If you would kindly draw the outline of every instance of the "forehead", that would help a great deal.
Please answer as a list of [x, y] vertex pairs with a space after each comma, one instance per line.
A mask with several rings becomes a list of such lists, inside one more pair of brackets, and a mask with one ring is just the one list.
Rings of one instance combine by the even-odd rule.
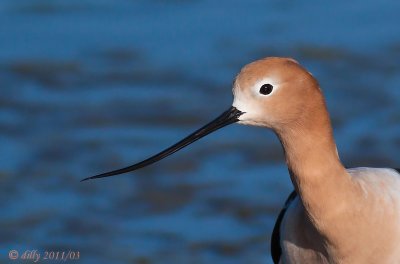
[[295, 60], [283, 58], [267, 58], [249, 64], [242, 68], [235, 81], [236, 85], [243, 87], [247, 87], [256, 83], [264, 79], [268, 79], [272, 80], [276, 83], [281, 83], [290, 81], [295, 79], [304, 78], [304, 72], [305, 72], [302, 68]]

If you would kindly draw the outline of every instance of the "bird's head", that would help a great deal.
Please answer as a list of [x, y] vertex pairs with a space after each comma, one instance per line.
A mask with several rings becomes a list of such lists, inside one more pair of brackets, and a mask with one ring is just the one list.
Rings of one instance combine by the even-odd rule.
[[235, 80], [233, 87], [234, 101], [231, 107], [214, 120], [165, 150], [143, 161], [128, 167], [90, 177], [83, 180], [113, 176], [142, 168], [158, 161], [185, 147], [203, 137], [227, 125], [238, 122], [238, 123], [251, 125], [264, 126], [277, 130], [283, 129], [306, 118], [314, 113], [317, 108], [324, 106], [323, 98], [317, 82], [309, 72], [308, 72], [293, 59], [285, 58], [277, 58], [276, 57], [262, 59], [249, 64], [242, 68]]

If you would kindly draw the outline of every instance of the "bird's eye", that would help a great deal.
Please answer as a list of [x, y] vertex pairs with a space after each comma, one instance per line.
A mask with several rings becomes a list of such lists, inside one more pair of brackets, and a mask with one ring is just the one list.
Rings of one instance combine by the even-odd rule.
[[266, 95], [270, 94], [273, 90], [273, 86], [270, 84], [265, 84], [261, 86], [260, 91], [259, 89], [260, 94]]

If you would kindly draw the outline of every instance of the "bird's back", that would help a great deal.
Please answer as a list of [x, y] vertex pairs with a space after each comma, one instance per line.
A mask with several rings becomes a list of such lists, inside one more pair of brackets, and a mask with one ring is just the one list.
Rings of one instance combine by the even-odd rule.
[[352, 177], [355, 187], [356, 199], [350, 200], [343, 211], [339, 211], [343, 216], [340, 221], [335, 222], [337, 235], [334, 247], [325, 247], [324, 236], [320, 234], [310, 221], [299, 197], [293, 200], [289, 206], [283, 218], [280, 230], [282, 251], [281, 263], [400, 263], [400, 172], [393, 169], [369, 168], [354, 168], [346, 170]]
[[380, 168], [373, 168], [362, 167], [349, 169], [346, 171], [351, 175], [353, 180], [359, 187], [362, 191], [364, 197], [361, 197], [362, 201], [366, 201], [370, 202], [375, 201], [380, 203], [382, 208], [389, 210], [393, 210], [397, 213], [397, 209], [400, 209], [400, 174], [398, 169]]

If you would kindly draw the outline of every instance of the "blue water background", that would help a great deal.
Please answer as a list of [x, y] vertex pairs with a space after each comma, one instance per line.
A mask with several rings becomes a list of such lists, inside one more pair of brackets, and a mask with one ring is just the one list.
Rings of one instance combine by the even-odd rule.
[[206, 0], [171, 1], [73, 0], [1, 0], [0, 8], [0, 263], [9, 263], [7, 251], [31, 249], [64, 251], [71, 249], [80, 252], [80, 263], [222, 263], [270, 263], [269, 244], [274, 221], [286, 197], [292, 189], [279, 142], [274, 134], [265, 129], [233, 125], [215, 133], [161, 162], [138, 172], [116, 178], [80, 183], [81, 178], [136, 162], [168, 146], [212, 119], [228, 108], [232, 103], [231, 85], [234, 77], [243, 65], [256, 59], [268, 56], [288, 56], [296, 58], [317, 77], [326, 96], [333, 123], [340, 156], [347, 166], [400, 166], [400, 2], [393, 0], [316, 1]]

